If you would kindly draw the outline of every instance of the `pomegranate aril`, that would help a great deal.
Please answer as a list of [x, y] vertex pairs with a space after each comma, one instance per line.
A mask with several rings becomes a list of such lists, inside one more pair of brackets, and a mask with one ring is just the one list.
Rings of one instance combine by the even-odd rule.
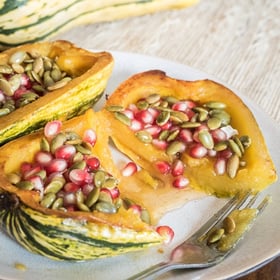
[[109, 189], [109, 191], [111, 195], [112, 199], [115, 199], [119, 197], [120, 196], [120, 192], [118, 188], [119, 187], [114, 187], [116, 188]]
[[34, 188], [35, 189], [40, 191], [41, 193], [43, 190], [43, 181], [41, 177], [40, 176], [36, 176], [36, 175], [34, 176], [30, 178], [29, 177], [29, 181], [33, 184]]
[[134, 112], [133, 111], [129, 109], [126, 109], [121, 112], [128, 117], [128, 118], [132, 120], [133, 118], [134, 120]]
[[126, 177], [131, 176], [135, 173], [137, 172], [137, 165], [133, 162], [128, 162], [122, 169], [121, 171], [122, 175]]
[[66, 144], [66, 145], [61, 146], [55, 150], [55, 157], [60, 159], [64, 159], [68, 161], [70, 159], [76, 154], [76, 150], [75, 146]]
[[88, 172], [85, 170], [78, 169], [74, 169], [69, 172], [69, 179], [74, 183], [78, 185], [83, 185], [87, 183], [92, 183], [93, 179], [92, 175]]
[[136, 204], [132, 204], [134, 205], [129, 206], [129, 210], [130, 208], [134, 214], [141, 215], [141, 206], [140, 206]]
[[90, 192], [94, 189], [94, 185], [92, 184], [86, 184], [81, 187], [82, 189], [83, 194], [86, 196], [88, 196]]
[[135, 119], [132, 119], [131, 121], [130, 128], [131, 130], [136, 132], [143, 129], [144, 128], [144, 124], [141, 122]]
[[223, 158], [227, 159], [231, 157], [233, 153], [232, 152], [230, 149], [226, 149], [222, 151], [220, 151], [217, 153], [217, 157], [222, 158]]
[[168, 244], [173, 240], [174, 236], [174, 232], [171, 227], [167, 226], [159, 226], [156, 228], [156, 232], [163, 237], [164, 237], [164, 243], [167, 244]]
[[168, 162], [164, 161], [159, 161], [155, 163], [155, 165], [158, 170], [161, 174], [168, 174], [170, 172], [171, 168], [170, 164]]
[[67, 161], [63, 159], [54, 159], [45, 167], [48, 174], [55, 172], [62, 172], [66, 170], [67, 166]]
[[153, 123], [155, 119], [153, 115], [147, 110], [142, 110], [138, 112], [135, 116], [136, 119], [145, 124], [151, 124]]
[[64, 206], [73, 206], [74, 208], [74, 204], [75, 205], [77, 201], [75, 193], [70, 193], [72, 192], [65, 194], [65, 196], [63, 198], [63, 202]]
[[174, 179], [173, 184], [173, 186], [176, 188], [180, 188], [178, 189], [184, 188], [188, 186], [189, 182], [188, 178], [187, 178], [183, 176], [178, 176], [178, 177]]
[[211, 131], [211, 134], [215, 143], [227, 140], [227, 136], [225, 132], [223, 130], [219, 129], [214, 129], [216, 130]]
[[192, 146], [191, 146], [189, 151], [189, 155], [194, 158], [202, 158], [206, 156], [208, 151], [207, 148], [206, 148], [201, 144], [196, 144]]
[[35, 154], [35, 161], [39, 164], [43, 166], [45, 166], [49, 164], [53, 159], [53, 157], [51, 153], [50, 152], [40, 151]]
[[222, 175], [225, 174], [226, 168], [226, 159], [224, 158], [219, 158], [215, 161], [214, 166], [215, 173], [218, 175]]
[[154, 138], [156, 138], [159, 134], [161, 132], [161, 128], [159, 126], [155, 125], [151, 125], [151, 126], [145, 128], [145, 132], [146, 131]]
[[152, 143], [155, 147], [159, 149], [164, 150], [167, 148], [168, 144], [168, 142], [164, 140], [154, 139], [153, 138]]
[[188, 107], [187, 103], [182, 101], [179, 101], [175, 103], [172, 105], [172, 110], [178, 111], [182, 111], [182, 112], [186, 111]]
[[180, 159], [175, 159], [172, 165], [171, 172], [171, 174], [175, 177], [182, 175], [183, 175], [184, 171], [184, 165], [183, 161], [179, 160]]
[[154, 119], [155, 120], [158, 116], [160, 113], [157, 109], [153, 108], [149, 107], [151, 108], [146, 109], [150, 112], [148, 113], [151, 113]]
[[96, 157], [89, 157], [86, 159], [86, 163], [89, 169], [89, 170], [94, 171], [92, 170], [97, 170], [100, 166], [100, 162], [98, 158]]
[[94, 146], [97, 140], [97, 136], [95, 131], [91, 129], [87, 129], [84, 133], [83, 138], [82, 137], [83, 141], [84, 141], [92, 145], [93, 146]]
[[37, 173], [42, 169], [39, 165], [36, 165], [32, 166], [30, 169], [26, 170], [23, 174], [22, 172], [23, 176], [23, 177], [25, 180], [28, 179], [33, 176]]
[[80, 186], [72, 182], [68, 182], [64, 185], [63, 190], [67, 193], [73, 193], [77, 192], [80, 188]]
[[46, 138], [50, 139], [52, 138], [61, 131], [62, 123], [61, 121], [57, 120], [56, 121], [52, 121], [47, 123], [44, 128], [44, 134], [46, 137]]
[[24, 73], [22, 75], [21, 73], [20, 81], [21, 85], [25, 87], [26, 89], [30, 89], [32, 87], [32, 83], [28, 75]]
[[172, 126], [172, 125], [171, 121], [167, 121], [164, 125], [160, 126], [162, 130], [169, 130]]
[[193, 136], [191, 130], [187, 129], [181, 129], [179, 133], [179, 137], [183, 142], [188, 143], [192, 143], [193, 141]]

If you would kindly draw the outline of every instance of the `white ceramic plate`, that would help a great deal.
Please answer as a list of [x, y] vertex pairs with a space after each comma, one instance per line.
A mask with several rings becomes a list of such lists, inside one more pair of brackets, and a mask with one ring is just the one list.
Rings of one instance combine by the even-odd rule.
[[[197, 201], [190, 202], [180, 209], [168, 214], [162, 219], [161, 223], [170, 225], [175, 230], [175, 237], [173, 243], [168, 247], [163, 248], [163, 253], [159, 253], [157, 248], [110, 258], [77, 263], [71, 262], [59, 262], [50, 260], [40, 256], [31, 254], [0, 232], [0, 279], [30, 279], [53, 280], [66, 279], [70, 280], [79, 279], [83, 280], [90, 279], [107, 279], [122, 280], [158, 262], [166, 259], [171, 249], [182, 241], [212, 215], [225, 201], [211, 197], [207, 197]], [[258, 219], [254, 226], [237, 248], [225, 261], [214, 267], [201, 270], [171, 272], [164, 275], [159, 279], [197, 279], [204, 280], [232, 278], [254, 268], [280, 254], [280, 225], [279, 221], [280, 211], [280, 191], [279, 184], [275, 183], [264, 192], [272, 195], [272, 202]], [[115, 58], [115, 68], [106, 90], [106, 94], [110, 93], [123, 81], [132, 75], [146, 70], [157, 69], [163, 70], [170, 76], [181, 79], [192, 80], [208, 78], [215, 79], [206, 74], [183, 65], [161, 59], [134, 54], [111, 51]], [[253, 112], [263, 132], [279, 174], [280, 166], [279, 141], [280, 137], [280, 129], [261, 110], [245, 97], [240, 96]], [[24, 272], [13, 268], [16, 262], [24, 263], [28, 269]]]

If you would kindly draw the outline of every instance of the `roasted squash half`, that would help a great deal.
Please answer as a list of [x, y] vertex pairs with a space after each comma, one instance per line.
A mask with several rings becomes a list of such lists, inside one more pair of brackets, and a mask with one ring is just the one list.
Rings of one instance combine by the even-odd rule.
[[54, 119], [66, 120], [76, 115], [80, 114], [93, 105], [101, 96], [105, 88], [113, 67], [113, 59], [110, 53], [104, 52], [95, 53], [79, 48], [71, 43], [66, 41], [57, 41], [53, 42], [46, 42], [24, 45], [4, 51], [0, 55], [0, 66], [7, 65], [12, 55], [19, 54], [23, 52], [29, 53], [33, 53], [47, 57], [55, 61], [59, 68], [73, 79], [62, 87], [45, 94], [33, 102], [28, 104], [13, 111], [7, 115], [0, 117], [0, 146], [5, 143], [20, 136], [31, 132], [43, 126], [48, 121]]
[[[64, 211], [42, 205], [40, 195], [37, 190], [29, 190], [13, 185], [7, 175], [20, 171], [23, 162], [33, 162], [35, 153], [39, 151], [43, 135], [43, 130], [35, 133], [21, 137], [7, 144], [0, 148], [0, 180], [1, 184], [0, 195], [0, 226], [13, 238], [28, 250], [56, 260], [83, 260], [109, 256], [140, 249], [161, 243], [164, 239], [149, 224], [141, 220], [140, 216], [131, 209], [120, 206], [117, 212], [109, 213], [95, 210], [91, 211]], [[93, 129], [97, 135], [97, 142], [91, 149], [92, 154], [99, 159], [103, 169], [119, 179], [119, 173], [113, 162], [107, 145], [108, 139], [107, 123], [99, 120], [98, 115], [90, 109], [84, 114], [74, 118], [64, 123], [62, 129], [63, 134], [69, 131], [78, 135], [83, 135], [86, 130]]]
[[[176, 80], [169, 77], [163, 72], [154, 70], [136, 74], [121, 84], [108, 99], [103, 111], [110, 123], [111, 129], [111, 136], [117, 147], [151, 175], [154, 180], [153, 188], [160, 190], [174, 188], [174, 180], [178, 179], [175, 183], [176, 188], [189, 188], [220, 196], [231, 196], [238, 192], [247, 191], [258, 192], [265, 188], [276, 180], [276, 171], [266, 146], [263, 136], [253, 115], [241, 99], [230, 90], [222, 85], [209, 80], [189, 81]], [[172, 177], [172, 165], [179, 160], [185, 166], [179, 180], [176, 174]], [[218, 129], [224, 136], [217, 142], [213, 134]], [[127, 188], [127, 191], [136, 196], [141, 196], [141, 191]], [[165, 131], [171, 138], [166, 140]], [[170, 116], [165, 124], [166, 115]], [[150, 123], [149, 118], [155, 118]], [[220, 157], [224, 161], [220, 164]], [[201, 157], [200, 152], [206, 155]], [[218, 118], [219, 124], [215, 123]], [[187, 134], [191, 137], [189, 141]], [[168, 126], [169, 122], [173, 123]], [[219, 164], [215, 162], [219, 160]]]

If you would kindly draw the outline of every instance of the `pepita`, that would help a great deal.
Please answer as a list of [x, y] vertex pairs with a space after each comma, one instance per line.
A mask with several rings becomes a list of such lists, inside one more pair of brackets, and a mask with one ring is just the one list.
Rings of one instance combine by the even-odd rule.
[[97, 188], [97, 187], [93, 189], [89, 194], [86, 200], [85, 204], [89, 207], [91, 208], [97, 201], [99, 197], [100, 192], [100, 188]]
[[94, 183], [97, 188], [103, 187], [102, 186], [104, 183], [106, 178], [105, 173], [105, 172], [100, 170], [96, 172], [94, 176]]
[[249, 136], [245, 135], [243, 136], [242, 137], [241, 135], [240, 140], [244, 148], [247, 149], [251, 144], [251, 138]]
[[226, 104], [221, 102], [214, 101], [210, 101], [210, 102], [205, 103], [203, 106], [210, 109], [222, 109], [226, 108]]
[[179, 141], [173, 141], [175, 142], [171, 142], [169, 146], [167, 147], [166, 151], [167, 155], [174, 156], [184, 151], [186, 147], [185, 147], [184, 143], [183, 143]]
[[56, 195], [54, 193], [50, 192], [51, 193], [48, 193], [45, 195], [44, 196], [40, 203], [41, 205], [42, 206], [46, 208], [50, 208], [56, 199]]
[[217, 229], [210, 233], [209, 238], [208, 236], [207, 242], [209, 245], [217, 242], [221, 239], [224, 234], [225, 230], [222, 228], [218, 229]]
[[222, 123], [221, 119], [214, 117], [212, 117], [208, 119], [207, 122], [207, 126], [208, 126], [210, 130], [218, 129], [221, 125]]
[[119, 105], [110, 105], [112, 106], [107, 106], [106, 109], [107, 111], [114, 112], [119, 112], [124, 111], [124, 107]]
[[116, 119], [120, 121], [124, 124], [128, 126], [132, 125], [131, 124], [131, 119], [130, 119], [124, 114], [120, 112], [116, 111], [115, 113], [114, 111], [114, 115]]
[[96, 203], [95, 207], [96, 209], [97, 210], [101, 212], [110, 214], [118, 212], [117, 211], [117, 210], [114, 204], [109, 203], [104, 201], [99, 201], [101, 202]]
[[146, 96], [146, 100], [149, 104], [153, 104], [159, 101], [160, 101], [161, 97], [159, 94], [155, 93], [154, 94], [150, 94], [147, 98]]
[[242, 151], [241, 151], [239, 146], [233, 139], [229, 139], [229, 141], [228, 141], [230, 149], [239, 157], [242, 157]]
[[58, 133], [51, 141], [50, 146], [50, 150], [53, 154], [54, 153], [56, 149], [62, 146], [66, 140], [66, 137], [64, 133]]
[[181, 129], [182, 128], [196, 128], [200, 126], [201, 124], [200, 122], [192, 121], [187, 121], [180, 124]]
[[208, 149], [213, 149], [214, 145], [214, 141], [212, 136], [209, 132], [208, 130], [204, 129], [200, 131], [199, 130], [198, 137], [203, 146]]
[[10, 84], [7, 80], [3, 79], [0, 79], [0, 90], [2, 90], [5, 95], [8, 96], [13, 96], [14, 93]]
[[56, 90], [60, 88], [61, 88], [67, 84], [73, 79], [69, 77], [66, 77], [56, 82], [52, 85], [51, 85], [46, 88], [50, 91]]
[[233, 219], [229, 216], [227, 216], [223, 221], [223, 227], [225, 231], [226, 234], [231, 233], [235, 231], [236, 225], [234, 219]]
[[2, 65], [0, 65], [0, 73], [5, 74], [12, 74], [13, 72], [13, 70], [11, 66], [4, 64]]
[[143, 130], [136, 132], [135, 135], [141, 142], [146, 143], [151, 143], [153, 139], [151, 135], [151, 134], [144, 130]]
[[170, 111], [164, 110], [166, 111], [161, 111], [156, 120], [156, 123], [161, 126], [162, 126], [167, 123], [170, 117]]
[[239, 156], [235, 154], [234, 154], [228, 159], [226, 168], [228, 176], [231, 178], [234, 178], [236, 175], [239, 168]]

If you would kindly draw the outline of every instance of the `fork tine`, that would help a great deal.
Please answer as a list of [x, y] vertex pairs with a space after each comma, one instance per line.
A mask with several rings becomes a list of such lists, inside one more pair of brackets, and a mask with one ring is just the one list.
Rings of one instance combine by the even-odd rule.
[[232, 211], [241, 207], [248, 198], [249, 198], [251, 194], [250, 192], [242, 195], [239, 194], [235, 196], [231, 199], [217, 212], [199, 229], [191, 236], [201, 241], [206, 237], [207, 233], [216, 225], [221, 221]]

